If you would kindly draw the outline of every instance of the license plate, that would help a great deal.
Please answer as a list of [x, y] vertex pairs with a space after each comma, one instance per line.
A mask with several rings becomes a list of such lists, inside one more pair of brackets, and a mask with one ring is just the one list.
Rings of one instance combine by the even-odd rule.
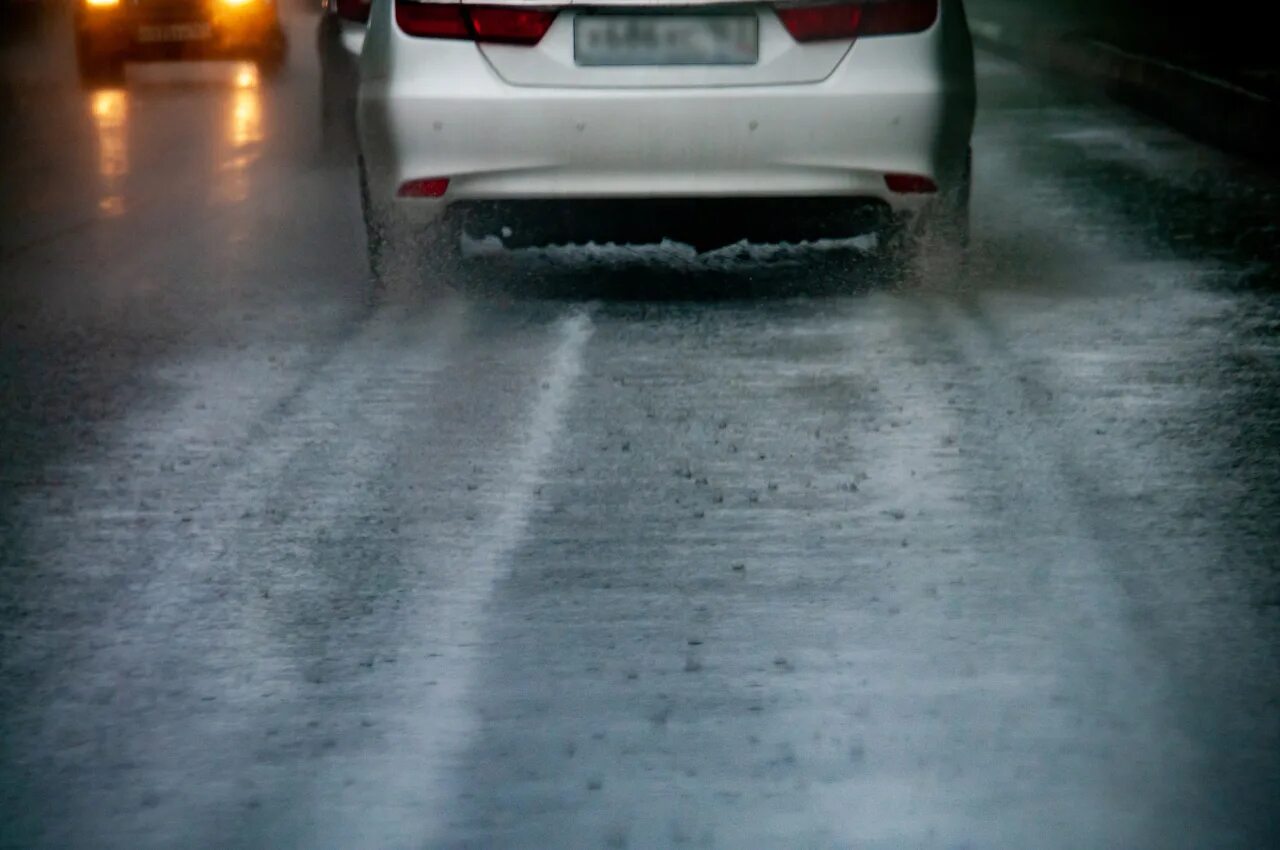
[[177, 24], [140, 26], [138, 32], [138, 41], [146, 43], [169, 42], [182, 42], [208, 40], [212, 35], [212, 29], [209, 23], [185, 23]]
[[744, 65], [757, 63], [759, 50], [758, 19], [753, 15], [676, 15], [658, 14], [638, 15], [590, 14], [576, 16], [574, 22], [575, 62], [582, 66], [707, 65]]

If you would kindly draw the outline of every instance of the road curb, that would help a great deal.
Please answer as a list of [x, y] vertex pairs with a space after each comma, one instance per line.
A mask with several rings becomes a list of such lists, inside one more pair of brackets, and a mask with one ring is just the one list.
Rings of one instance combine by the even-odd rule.
[[1273, 164], [1280, 163], [1280, 103], [1262, 95], [1195, 70], [1123, 50], [1105, 42], [1068, 35], [1023, 30], [976, 19], [971, 25], [976, 46], [1034, 67], [1062, 73], [1100, 84], [1110, 95], [1198, 139]]

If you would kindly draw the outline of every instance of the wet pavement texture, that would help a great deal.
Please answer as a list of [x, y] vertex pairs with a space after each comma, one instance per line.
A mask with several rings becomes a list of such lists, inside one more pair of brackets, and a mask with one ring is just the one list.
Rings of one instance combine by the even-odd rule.
[[354, 165], [342, 133], [325, 132], [312, 13], [294, 12], [287, 73], [269, 82], [237, 63], [131, 66], [125, 88], [84, 93], [75, 84], [64, 18], [2, 50], [0, 233], [0, 846], [7, 848], [1037, 848], [1266, 848], [1280, 846], [1280, 301], [1280, 181], [1086, 94], [982, 56], [972, 257], [966, 269], [928, 258], [897, 276], [857, 257], [778, 248], [731, 249], [701, 260], [680, 249], [537, 251], [476, 263], [461, 286], [436, 286], [407, 276], [376, 292], [368, 285]]

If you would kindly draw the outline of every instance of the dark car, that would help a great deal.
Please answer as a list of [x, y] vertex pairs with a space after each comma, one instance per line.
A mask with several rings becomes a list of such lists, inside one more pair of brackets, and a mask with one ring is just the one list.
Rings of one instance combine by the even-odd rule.
[[11, 39], [21, 35], [39, 20], [44, 4], [39, 0], [0, 0], [0, 44], [4, 44]]
[[275, 0], [77, 0], [75, 15], [76, 46], [80, 78], [89, 85], [120, 80], [125, 62], [136, 59], [235, 58], [256, 60], [264, 72], [271, 73], [281, 67], [287, 46]]

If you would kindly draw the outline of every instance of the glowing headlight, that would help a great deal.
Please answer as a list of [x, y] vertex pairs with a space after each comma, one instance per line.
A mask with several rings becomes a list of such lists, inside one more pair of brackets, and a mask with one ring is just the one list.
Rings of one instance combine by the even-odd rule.
[[257, 0], [219, 0], [221, 5], [228, 8], [240, 8], [257, 2]]
[[120, 4], [120, 0], [85, 0], [86, 6], [94, 8], [105, 8], [118, 6]]

